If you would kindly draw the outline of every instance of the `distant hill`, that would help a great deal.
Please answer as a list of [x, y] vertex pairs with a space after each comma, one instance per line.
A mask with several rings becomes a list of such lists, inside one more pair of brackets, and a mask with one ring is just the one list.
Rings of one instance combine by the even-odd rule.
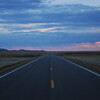
[[0, 52], [7, 51], [26, 51], [30, 52], [28, 51], [40, 52], [45, 52], [45, 50], [27, 50], [23, 49], [15, 50], [9, 50], [4, 48], [0, 48]]
[[1, 48], [0, 47], [0, 51], [9, 51], [7, 49]]

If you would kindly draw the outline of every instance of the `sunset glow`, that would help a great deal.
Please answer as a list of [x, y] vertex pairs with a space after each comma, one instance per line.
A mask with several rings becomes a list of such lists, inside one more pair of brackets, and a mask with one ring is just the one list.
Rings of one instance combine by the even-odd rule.
[[91, 0], [80, 0], [69, 0], [71, 1], [65, 0], [8, 0], [1, 0], [0, 3], [0, 48], [6, 48], [10, 50], [26, 49], [29, 50], [46, 50], [51, 51], [49, 50], [56, 51], [100, 51], [100, 0], [95, 0], [97, 1]]

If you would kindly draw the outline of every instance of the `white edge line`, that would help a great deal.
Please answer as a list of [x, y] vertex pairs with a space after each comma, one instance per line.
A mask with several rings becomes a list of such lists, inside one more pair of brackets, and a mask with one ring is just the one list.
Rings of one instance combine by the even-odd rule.
[[17, 68], [12, 70], [13, 71], [8, 72], [3, 75], [0, 75], [0, 78], [2, 78], [20, 69], [21, 69], [26, 66], [42, 58], [41, 56], [41, 58], [37, 58], [37, 59], [30, 62], [21, 66]]
[[77, 64], [71, 61], [61, 57], [60, 58], [73, 64], [87, 71], [100, 77], [100, 74], [97, 73], [89, 69]]

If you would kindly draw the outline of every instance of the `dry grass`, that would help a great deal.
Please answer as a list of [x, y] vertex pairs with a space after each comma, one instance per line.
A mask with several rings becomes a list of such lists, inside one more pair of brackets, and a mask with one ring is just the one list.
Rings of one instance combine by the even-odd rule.
[[4, 66], [0, 68], [0, 74], [2, 74], [16, 68], [25, 64], [35, 59], [36, 58], [33, 58], [19, 62], [8, 65]]
[[94, 55], [72, 55], [74, 56], [70, 55], [72, 56], [62, 56], [65, 58], [69, 60], [79, 64], [83, 66], [91, 69], [97, 72], [100, 72], [100, 56]]
[[5, 52], [0, 52], [0, 57], [33, 57], [40, 56], [46, 53], [44, 52], [40, 52], [26, 51], [3, 51]]
[[18, 67], [27, 63], [33, 60], [46, 54], [45, 52], [34, 52], [20, 51], [15, 51], [11, 52], [7, 51], [9, 52], [0, 52], [0, 74], [4, 73]]
[[100, 51], [78, 51], [80, 52], [76, 51], [74, 52], [56, 52], [54, 53], [55, 55], [63, 57], [67, 59], [80, 65], [86, 67], [99, 73], [100, 73]]
[[20, 62], [26, 60], [30, 59], [31, 58], [19, 57], [21, 58], [15, 57], [0, 57], [0, 68], [5, 66], [9, 65]]

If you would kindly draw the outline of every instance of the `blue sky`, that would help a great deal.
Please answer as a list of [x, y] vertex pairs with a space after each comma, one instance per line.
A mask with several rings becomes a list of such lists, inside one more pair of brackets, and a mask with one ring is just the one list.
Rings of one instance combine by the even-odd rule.
[[91, 0], [69, 0], [71, 1], [65, 0], [0, 0], [0, 48], [17, 49], [37, 49], [52, 50], [75, 51], [79, 50], [77, 51], [96, 50], [100, 50], [100, 4], [100, 0], [95, 0], [97, 1]]

